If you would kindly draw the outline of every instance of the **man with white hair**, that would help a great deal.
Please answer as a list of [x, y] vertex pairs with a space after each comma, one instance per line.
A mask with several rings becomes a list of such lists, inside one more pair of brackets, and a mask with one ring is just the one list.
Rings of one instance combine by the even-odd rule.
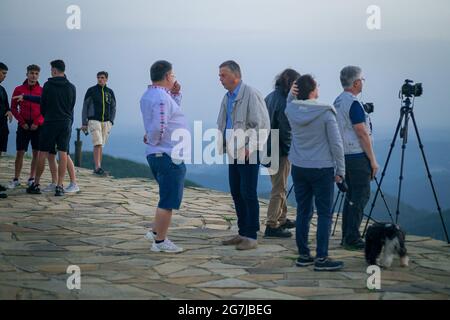
[[365, 245], [359, 230], [363, 216], [363, 211], [370, 197], [370, 182], [375, 177], [379, 167], [373, 150], [372, 131], [372, 125], [368, 114], [357, 97], [362, 91], [364, 80], [361, 68], [356, 66], [347, 66], [340, 72], [340, 79], [344, 90], [336, 99], [334, 103], [337, 113], [337, 119], [344, 146], [346, 174], [345, 178], [348, 185], [348, 191], [343, 211], [342, 234], [342, 245], [349, 250], [359, 250], [363, 249]]

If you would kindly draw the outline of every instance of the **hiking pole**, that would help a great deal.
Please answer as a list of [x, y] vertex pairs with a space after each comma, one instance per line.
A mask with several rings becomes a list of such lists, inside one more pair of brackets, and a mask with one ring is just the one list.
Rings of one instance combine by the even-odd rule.
[[75, 160], [74, 165], [77, 167], [81, 167], [82, 157], [82, 142], [80, 137], [81, 129], [82, 128], [76, 128], [77, 134], [77, 139], [75, 142]]

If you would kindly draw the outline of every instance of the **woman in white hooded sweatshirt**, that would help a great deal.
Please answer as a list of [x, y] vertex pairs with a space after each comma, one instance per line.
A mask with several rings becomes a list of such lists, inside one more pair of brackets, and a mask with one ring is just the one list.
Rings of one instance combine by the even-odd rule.
[[[289, 159], [292, 164], [292, 175], [297, 206], [296, 239], [299, 255], [296, 264], [301, 267], [314, 264], [314, 271], [332, 271], [342, 269], [343, 262], [331, 260], [328, 256], [328, 247], [333, 213], [331, 212], [334, 192], [334, 182], [341, 182], [345, 174], [344, 148], [336, 119], [336, 112], [333, 106], [318, 102], [318, 84], [311, 75], [303, 75], [295, 83], [297, 90], [292, 90], [296, 97], [291, 94], [288, 98], [288, 102], [285, 112], [292, 130], [292, 142], [289, 154]], [[312, 258], [308, 245], [308, 237], [310, 222], [313, 210], [313, 197], [317, 210], [318, 219], [317, 228], [316, 258]]]

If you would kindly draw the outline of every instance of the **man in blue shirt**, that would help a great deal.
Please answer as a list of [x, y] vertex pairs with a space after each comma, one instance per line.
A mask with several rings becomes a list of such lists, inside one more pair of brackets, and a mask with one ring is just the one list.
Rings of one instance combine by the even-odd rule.
[[347, 66], [341, 70], [340, 78], [344, 91], [337, 98], [334, 103], [337, 113], [337, 119], [344, 146], [346, 174], [345, 178], [349, 188], [347, 194], [346, 200], [344, 204], [342, 228], [342, 243], [345, 248], [351, 250], [358, 250], [363, 249], [365, 245], [359, 230], [362, 221], [364, 209], [370, 197], [370, 182], [375, 177], [379, 167], [373, 150], [372, 133], [372, 128], [369, 116], [356, 96], [362, 92], [364, 80], [361, 68], [354, 66]]
[[232, 118], [233, 105], [236, 98], [238, 94], [241, 87], [242, 81], [240, 81], [235, 89], [231, 92], [227, 92], [228, 99], [227, 108], [227, 114], [226, 129], [233, 129]]

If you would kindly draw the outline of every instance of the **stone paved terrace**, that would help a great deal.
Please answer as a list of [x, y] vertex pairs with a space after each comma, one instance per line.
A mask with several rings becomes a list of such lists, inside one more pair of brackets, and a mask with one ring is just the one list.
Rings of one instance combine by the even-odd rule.
[[[239, 252], [232, 247], [222, 247], [219, 242], [225, 237], [234, 234], [236, 228], [231, 198], [228, 194], [202, 189], [192, 188], [186, 189], [183, 207], [174, 217], [171, 238], [186, 249], [184, 253], [173, 255], [152, 253], [149, 249], [150, 244], [143, 236], [152, 220], [157, 199], [157, 186], [148, 180], [99, 178], [93, 176], [90, 171], [82, 169], [77, 173], [82, 190], [79, 194], [57, 198], [52, 195], [28, 196], [22, 188], [9, 193], [9, 198], [0, 202], [0, 299], [303, 299], [450, 299], [450, 250], [446, 243], [428, 238], [408, 236], [407, 241], [411, 262], [409, 268], [400, 268], [397, 262], [392, 269], [382, 271], [382, 288], [378, 291], [369, 291], [366, 287], [366, 266], [362, 253], [342, 250], [339, 246], [339, 234], [331, 239], [331, 256], [345, 261], [345, 268], [342, 272], [326, 273], [314, 272], [311, 268], [295, 268], [296, 248], [294, 240], [268, 240], [260, 238], [258, 250]], [[81, 269], [81, 290], [69, 291], [66, 286], [68, 265], [78, 265]], [[13, 171], [13, 158], [0, 158], [0, 181], [4, 184], [9, 180]], [[267, 203], [262, 202], [261, 216], [265, 216]], [[48, 183], [48, 170], [42, 182]], [[289, 208], [289, 214], [294, 214], [294, 208]], [[313, 226], [311, 237], [316, 233]]]

